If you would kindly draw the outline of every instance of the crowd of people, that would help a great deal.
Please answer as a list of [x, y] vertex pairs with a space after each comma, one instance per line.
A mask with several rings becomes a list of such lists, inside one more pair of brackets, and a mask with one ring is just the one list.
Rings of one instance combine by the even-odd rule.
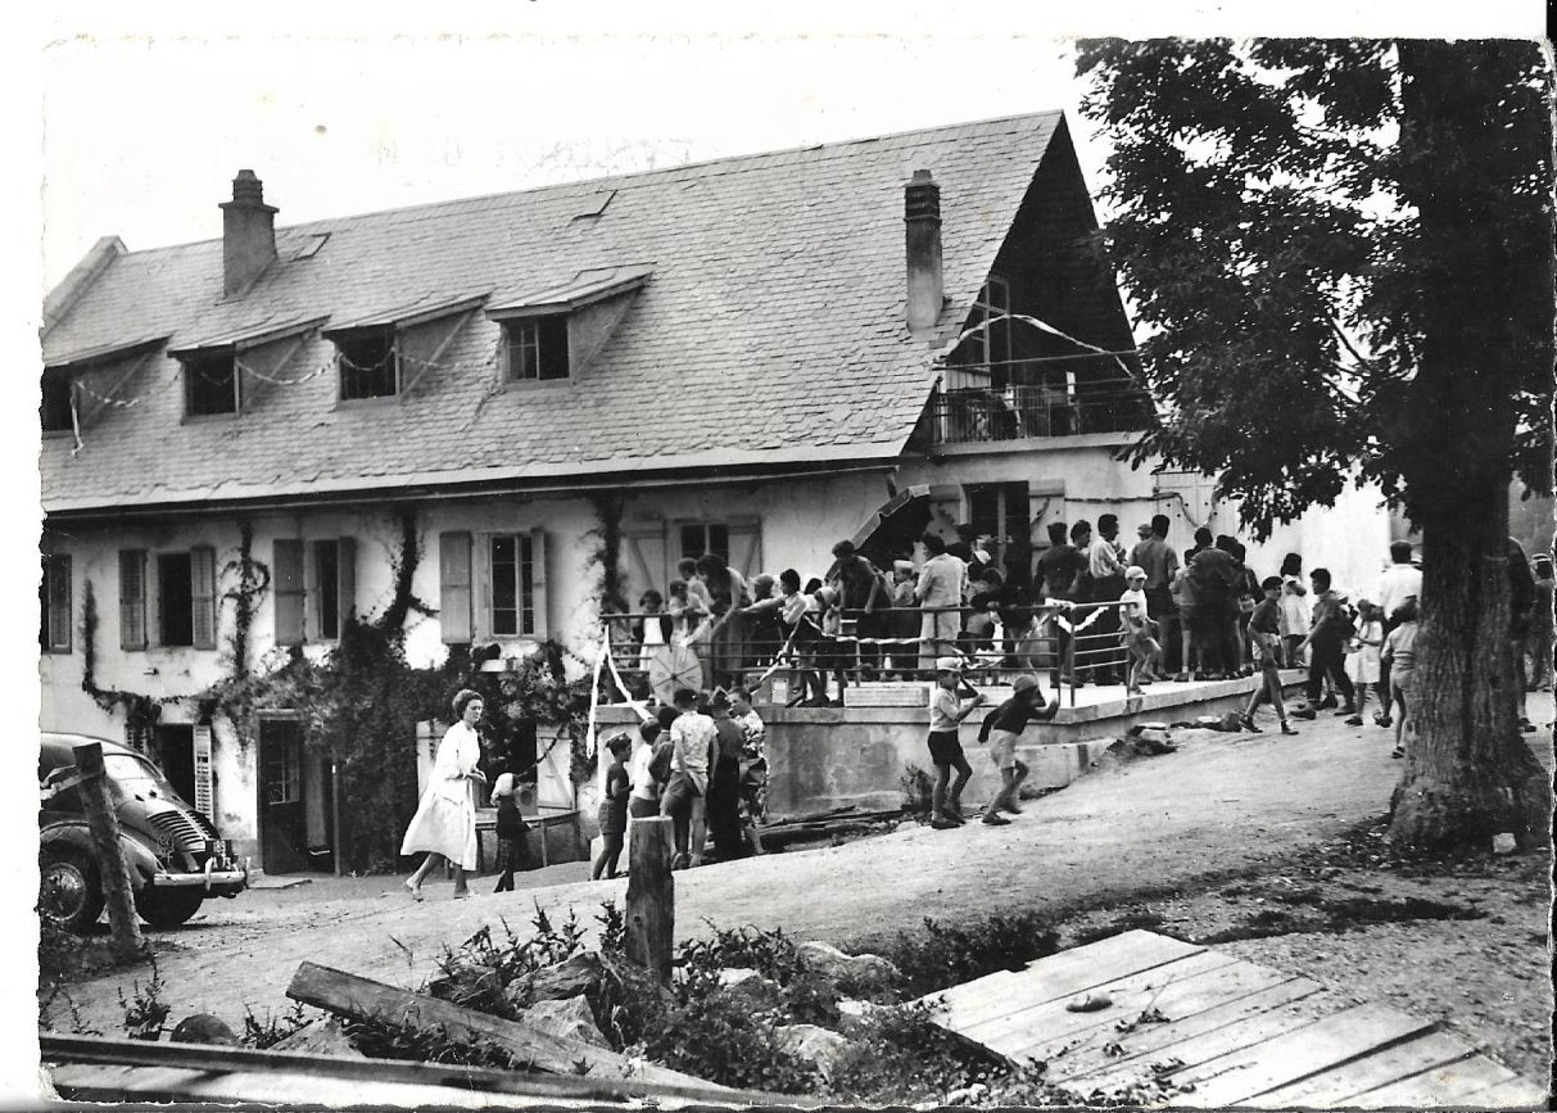
[[[1168, 542], [1170, 520], [1163, 514], [1139, 525], [1136, 545], [1123, 548], [1116, 515], [1102, 514], [1096, 522], [1050, 523], [1050, 545], [1035, 558], [1026, 544], [1008, 544], [1002, 568], [991, 557], [990, 539], [963, 532], [950, 544], [933, 531], [921, 536], [922, 562], [902, 556], [884, 571], [844, 540], [833, 546], [829, 571], [805, 583], [793, 568], [747, 581], [715, 554], [682, 563], [665, 596], [645, 591], [637, 622], [614, 644], [645, 664], [658, 649], [677, 644], [696, 649], [704, 684], [678, 687], [636, 730], [604, 741], [610, 756], [598, 816], [605, 847], [592, 865], [594, 878], [615, 878], [630, 817], [664, 815], [673, 819], [676, 869], [701, 864], [710, 835], [719, 860], [764, 853], [759, 832], [766, 796], [765, 726], [743, 681], [749, 667], [789, 668], [791, 705], [839, 704], [850, 676], [934, 676], [928, 744], [937, 775], [932, 793], [932, 826], [943, 830], [963, 823], [960, 796], [971, 772], [958, 740], [958, 725], [985, 701], [966, 681], [965, 669], [992, 660], [1014, 676], [1011, 697], [986, 717], [978, 740], [990, 743], [1003, 785], [981, 821], [994, 826], [1016, 811], [1025, 770], [1015, 745], [1026, 723], [1053, 718], [1059, 701], [1042, 702], [1036, 669], [1052, 668], [1058, 683], [1124, 683], [1129, 693], [1169, 676], [1176, 681], [1262, 674], [1240, 718], [1245, 729], [1259, 731], [1254, 711], [1270, 701], [1284, 734], [1296, 734], [1291, 718], [1314, 719], [1324, 709], [1362, 727], [1370, 696], [1378, 703], [1372, 723], [1395, 730], [1393, 756], [1402, 757], [1414, 729], [1416, 657], [1422, 578], [1409, 541], [1398, 541], [1372, 595], [1351, 600], [1322, 566], [1303, 574], [1302, 556], [1288, 552], [1277, 574], [1258, 579], [1237, 539], [1200, 528], [1183, 559]], [[455, 718], [437, 752], [430, 782], [403, 840], [402, 853], [429, 852], [405, 886], [417, 900], [427, 873], [443, 861], [455, 872], [455, 898], [467, 897], [466, 873], [476, 867], [475, 794], [486, 782], [476, 728], [483, 710], [479, 694], [463, 689], [453, 702]], [[1519, 727], [1530, 732], [1524, 694], [1553, 687], [1553, 562], [1548, 554], [1531, 561], [1511, 538], [1507, 561], [1511, 603], [1509, 638], [1518, 670]], [[513, 871], [524, 866], [524, 831], [511, 772], [493, 784], [488, 803], [498, 808], [499, 892], [513, 888]], [[1289, 713], [1282, 696], [1281, 668], [1307, 667], [1304, 703]], [[837, 699], [827, 695], [828, 674], [836, 677]]]

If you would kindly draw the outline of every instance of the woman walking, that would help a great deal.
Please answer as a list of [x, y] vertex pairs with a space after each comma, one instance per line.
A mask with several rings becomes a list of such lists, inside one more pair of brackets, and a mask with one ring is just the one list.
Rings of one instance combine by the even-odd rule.
[[403, 883], [414, 899], [422, 899], [421, 886], [427, 874], [440, 862], [445, 861], [454, 869], [454, 900], [469, 897], [465, 872], [476, 869], [478, 848], [473, 793], [475, 782], [485, 782], [485, 776], [477, 766], [482, 753], [476, 727], [484, 709], [480, 694], [470, 689], [461, 689], [451, 703], [458, 721], [448, 729], [439, 745], [429, 783], [402, 842], [402, 856], [421, 850], [429, 852], [419, 868]]

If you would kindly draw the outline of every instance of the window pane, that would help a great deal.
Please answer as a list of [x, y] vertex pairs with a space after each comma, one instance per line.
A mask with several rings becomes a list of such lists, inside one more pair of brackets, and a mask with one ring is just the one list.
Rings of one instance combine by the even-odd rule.
[[702, 555], [706, 550], [706, 533], [703, 525], [699, 524], [682, 525], [680, 530], [681, 544], [681, 559], [694, 559]]
[[193, 644], [193, 616], [191, 582], [191, 561], [188, 553], [158, 554], [157, 562], [158, 580], [158, 609], [160, 617], [159, 642], [168, 646], [188, 646]]
[[707, 529], [707, 551], [713, 553], [728, 562], [729, 556], [729, 539], [728, 526], [721, 524], [708, 524]]
[[72, 379], [67, 374], [50, 374], [46, 372], [42, 378], [42, 399], [41, 410], [42, 430], [47, 431], [70, 431], [73, 427], [71, 404]]
[[569, 372], [569, 358], [567, 321], [565, 316], [540, 318], [537, 324], [537, 337], [539, 349], [539, 378], [546, 380], [565, 379]]
[[184, 374], [187, 384], [188, 414], [199, 415], [235, 413], [237, 409], [236, 375], [233, 355], [190, 358], [184, 362]]
[[491, 538], [492, 614], [492, 634], [497, 635], [514, 635], [520, 632], [518, 622], [519, 576], [517, 538], [506, 535]]
[[319, 595], [319, 626], [318, 637], [325, 639], [339, 638], [339, 551], [336, 541], [315, 542], [315, 566]]
[[520, 553], [520, 603], [522, 610], [522, 624], [519, 632], [530, 634], [536, 631], [534, 608], [534, 587], [535, 573], [531, 541], [529, 537], [518, 538]]
[[397, 392], [397, 359], [392, 331], [386, 331], [347, 338], [337, 338], [338, 362], [340, 370], [341, 398], [347, 400], [394, 396]]

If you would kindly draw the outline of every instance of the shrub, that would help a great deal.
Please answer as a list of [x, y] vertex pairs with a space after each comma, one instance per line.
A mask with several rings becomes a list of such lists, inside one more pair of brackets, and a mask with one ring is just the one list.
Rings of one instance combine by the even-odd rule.
[[893, 962], [903, 974], [909, 994], [919, 996], [978, 978], [1001, 969], [1016, 969], [1027, 962], [1056, 952], [1058, 934], [1037, 912], [998, 913], [966, 924], [948, 924], [926, 917], [923, 930], [912, 934], [904, 930], [889, 938], [864, 939], [846, 949], [876, 953]]
[[900, 787], [903, 797], [905, 812], [920, 822], [927, 822], [932, 812], [932, 799], [934, 779], [931, 775], [917, 765], [908, 764], [900, 778]]

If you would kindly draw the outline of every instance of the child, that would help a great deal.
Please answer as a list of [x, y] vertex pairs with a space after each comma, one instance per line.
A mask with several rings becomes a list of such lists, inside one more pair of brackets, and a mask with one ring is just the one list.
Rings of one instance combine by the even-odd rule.
[[658, 591], [651, 589], [641, 595], [638, 602], [639, 610], [646, 616], [639, 622], [638, 639], [640, 644], [639, 667], [646, 669], [655, 651], [669, 641], [671, 619], [663, 614], [664, 600]]
[[814, 654], [812, 648], [820, 636], [815, 602], [808, 594], [801, 592], [798, 572], [791, 568], [780, 573], [781, 602], [780, 622], [795, 663], [789, 679], [790, 697], [785, 706], [792, 707], [805, 703], [814, 706], [818, 700], [825, 704], [825, 692], [820, 678], [811, 667]]
[[1161, 657], [1161, 648], [1152, 634], [1157, 623], [1148, 617], [1146, 596], [1144, 589], [1148, 574], [1141, 567], [1132, 565], [1125, 572], [1127, 588], [1120, 596], [1121, 640], [1129, 655], [1127, 665], [1127, 694], [1141, 694], [1141, 686], [1154, 680], [1157, 663]]
[[687, 585], [688, 593], [702, 603], [703, 609], [711, 612], [713, 608], [712, 595], [698, 569], [697, 560], [693, 558], [682, 558], [677, 565], [677, 575]]
[[622, 760], [632, 744], [626, 733], [618, 733], [604, 743], [613, 758], [607, 770], [598, 813], [598, 819], [604, 846], [593, 867], [591, 880], [599, 880], [603, 876], [614, 880], [626, 830], [630, 785], [627, 770]]
[[1302, 662], [1299, 648], [1310, 626], [1310, 615], [1307, 586], [1303, 582], [1301, 556], [1296, 553], [1287, 553], [1281, 568], [1282, 592], [1280, 599], [1280, 627], [1286, 666], [1290, 668], [1301, 667]]
[[1376, 691], [1380, 680], [1380, 648], [1384, 639], [1382, 617], [1377, 607], [1364, 598], [1357, 604], [1356, 635], [1348, 645], [1347, 671], [1356, 691], [1356, 712], [1345, 720], [1347, 725], [1363, 726], [1362, 716], [1370, 686]]
[[[1414, 641], [1418, 631], [1419, 610], [1415, 599], [1408, 599], [1394, 614], [1396, 625], [1385, 641], [1381, 654], [1381, 660], [1389, 662], [1391, 693], [1398, 706], [1395, 724], [1395, 745], [1391, 757], [1402, 758], [1405, 754], [1402, 735], [1408, 716], [1407, 695], [1414, 699]], [[1409, 729], [1413, 735], [1416, 731], [1414, 720]]]
[[992, 742], [991, 756], [1002, 775], [1002, 787], [987, 809], [981, 821], [984, 825], [1004, 825], [1011, 822], [999, 814], [1001, 810], [1018, 813], [1022, 810], [1016, 802], [1020, 787], [1029, 771], [1028, 767], [1016, 757], [1015, 747], [1028, 721], [1052, 721], [1059, 708], [1058, 696], [1042, 707], [1034, 707], [1034, 700], [1041, 698], [1038, 678], [1031, 674], [1021, 674], [1012, 683], [1012, 695], [985, 718], [979, 733], [979, 743]]
[[637, 730], [638, 742], [633, 749], [628, 766], [628, 778], [631, 789], [628, 801], [628, 818], [645, 818], [658, 816], [659, 783], [654, 776], [651, 767], [656, 748], [656, 743], [663, 731], [658, 722], [651, 719], [639, 725]]
[[672, 638], [675, 643], [693, 648], [701, 667], [700, 688], [707, 688], [709, 680], [709, 670], [707, 633], [710, 617], [709, 609], [700, 596], [692, 592], [689, 582], [677, 578], [668, 585], [669, 598], [666, 610], [673, 620]]
[[[842, 632], [842, 613], [839, 589], [820, 583], [812, 596], [817, 611], [810, 617], [818, 623], [822, 635], [816, 646], [816, 660], [821, 686], [818, 693], [820, 705], [842, 706], [847, 683], [847, 670], [851, 655], [838, 639]], [[826, 675], [831, 670], [837, 682], [838, 698], [833, 701], [826, 700]]]
[[1283, 641], [1281, 634], [1281, 601], [1285, 587], [1282, 578], [1272, 576], [1261, 582], [1263, 598], [1250, 616], [1249, 629], [1250, 646], [1257, 666], [1262, 670], [1262, 684], [1253, 691], [1240, 720], [1243, 727], [1252, 732], [1262, 732], [1253, 719], [1253, 714], [1263, 699], [1269, 698], [1276, 710], [1283, 735], [1294, 735], [1298, 733], [1288, 722], [1283, 702], [1279, 669], [1282, 657]]
[[[983, 696], [968, 688], [969, 700], [960, 700], [958, 691], [961, 681], [962, 660], [948, 655], [936, 660], [936, 685], [931, 702], [928, 745], [937, 776], [932, 792], [931, 827], [938, 830], [961, 826], [965, 821], [960, 808], [960, 796], [972, 771], [965, 758], [958, 735], [958, 727], [974, 709], [984, 702]], [[958, 770], [955, 782], [949, 781], [952, 768]]]
[[513, 772], [503, 772], [496, 779], [488, 802], [497, 808], [495, 833], [498, 841], [497, 866], [501, 873], [494, 892], [514, 891], [514, 870], [527, 868], [527, 826], [519, 810], [517, 802], [517, 783]]
[[765, 753], [765, 724], [752, 705], [752, 696], [746, 688], [738, 686], [731, 690], [732, 719], [743, 731], [743, 744], [741, 758], [739, 814], [742, 828], [754, 855], [765, 854], [757, 825], [765, 819], [766, 788], [768, 768]]

